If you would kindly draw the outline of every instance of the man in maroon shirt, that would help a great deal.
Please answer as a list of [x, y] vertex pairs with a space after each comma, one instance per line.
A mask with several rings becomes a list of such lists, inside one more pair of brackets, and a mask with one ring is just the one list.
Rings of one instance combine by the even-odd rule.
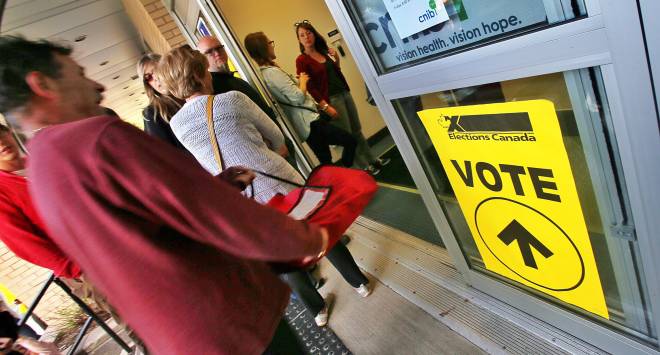
[[101, 115], [100, 101], [103, 88], [85, 76], [82, 68], [69, 57], [70, 50], [45, 42], [32, 42], [13, 37], [0, 37], [0, 111], [26, 129], [37, 131], [30, 144], [29, 172], [31, 196], [53, 239], [80, 266], [128, 324], [145, 342], [150, 351], [157, 354], [229, 354], [296, 353], [299, 349], [286, 349], [279, 336], [291, 334], [281, 319], [290, 291], [272, 272], [268, 263], [302, 259], [309, 261], [319, 257], [327, 246], [327, 234], [323, 230], [292, 219], [243, 197], [228, 181], [243, 184], [254, 176], [241, 169], [227, 169], [218, 179], [209, 175], [190, 157], [115, 118]]

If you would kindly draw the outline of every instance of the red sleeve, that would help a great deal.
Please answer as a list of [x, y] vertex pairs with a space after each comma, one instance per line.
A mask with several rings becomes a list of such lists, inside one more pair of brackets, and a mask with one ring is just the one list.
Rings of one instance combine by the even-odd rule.
[[203, 170], [196, 161], [170, 146], [150, 137], [124, 122], [116, 121], [105, 128], [98, 141], [95, 162], [99, 162], [96, 180], [103, 196], [112, 204], [144, 219], [163, 224], [196, 241], [214, 246], [228, 253], [244, 258], [268, 261], [285, 261], [294, 260], [319, 253], [322, 247], [321, 234], [317, 227], [292, 219], [277, 211], [248, 199], [240, 194], [238, 190]]
[[51, 270], [58, 276], [70, 278], [78, 278], [81, 274], [80, 268], [67, 257], [58, 246], [53, 243], [50, 239], [46, 237], [44, 232], [34, 224], [30, 220], [21, 210], [18, 206], [5, 200], [0, 197], [0, 238], [9, 249], [18, 257], [31, 263]]

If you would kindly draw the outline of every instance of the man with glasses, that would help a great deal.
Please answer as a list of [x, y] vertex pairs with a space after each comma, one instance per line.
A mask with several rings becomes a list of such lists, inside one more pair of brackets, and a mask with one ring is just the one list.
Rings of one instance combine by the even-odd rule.
[[247, 82], [239, 78], [235, 77], [229, 68], [228, 61], [228, 56], [224, 45], [220, 43], [218, 39], [210, 36], [200, 38], [198, 46], [198, 50], [205, 55], [209, 62], [209, 70], [212, 75], [214, 94], [220, 94], [232, 91], [238, 91], [244, 93], [264, 111], [271, 119], [275, 120], [277, 116], [271, 107], [265, 102], [260, 94]]
[[[233, 72], [230, 71], [228, 63], [228, 56], [224, 45], [216, 38], [212, 36], [201, 37], [197, 47], [199, 51], [204, 54], [209, 62], [209, 71], [211, 71], [214, 94], [216, 95], [232, 91], [238, 91], [246, 95], [256, 104], [281, 128], [276, 120], [277, 116], [273, 109], [268, 105], [260, 94], [246, 81], [234, 76]], [[285, 144], [289, 153], [285, 158], [292, 166], [297, 167], [294, 151], [294, 144], [285, 136]]]

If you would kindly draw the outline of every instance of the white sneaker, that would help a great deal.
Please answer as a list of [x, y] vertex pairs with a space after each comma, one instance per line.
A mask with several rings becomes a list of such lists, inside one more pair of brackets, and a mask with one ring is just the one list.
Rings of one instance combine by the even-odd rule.
[[369, 285], [362, 284], [357, 288], [355, 288], [356, 292], [362, 297], [364, 298], [368, 297], [371, 294], [372, 290], [367, 286]]
[[322, 327], [326, 326], [328, 322], [329, 314], [329, 302], [326, 301], [325, 305], [324, 306], [320, 312], [316, 315], [314, 319], [317, 326]]

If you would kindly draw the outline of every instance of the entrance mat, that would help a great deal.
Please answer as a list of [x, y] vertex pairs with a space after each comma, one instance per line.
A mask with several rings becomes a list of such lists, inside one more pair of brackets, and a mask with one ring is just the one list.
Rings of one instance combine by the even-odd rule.
[[382, 159], [390, 159], [390, 163], [387, 165], [381, 168], [381, 172], [374, 178], [379, 182], [395, 185], [416, 189], [416, 187], [411, 176], [410, 175], [401, 155], [396, 147], [395, 146], [379, 157]]
[[304, 348], [306, 354], [315, 355], [352, 355], [350, 351], [337, 336], [328, 326], [322, 328], [317, 326], [313, 317], [301, 302], [292, 296], [284, 316], [287, 322], [296, 334], [301, 344]]
[[364, 211], [363, 215], [373, 220], [387, 225], [433, 244], [440, 246], [444, 248], [444, 245], [426, 208], [421, 197], [418, 193], [409, 192], [383, 186], [379, 186], [379, 189], [371, 202]]

